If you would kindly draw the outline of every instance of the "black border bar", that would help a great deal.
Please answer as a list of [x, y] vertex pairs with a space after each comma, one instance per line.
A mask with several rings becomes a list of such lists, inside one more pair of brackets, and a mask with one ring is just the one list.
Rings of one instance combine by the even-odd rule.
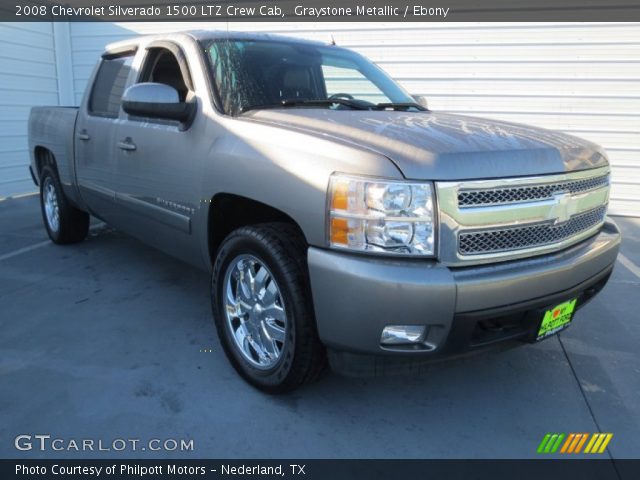
[[494, 22], [627, 22], [640, 21], [640, 0], [288, 0], [48, 0], [15, 0], [6, 2], [0, 8], [0, 21], [18, 22], [27, 21], [118, 21], [253, 21], [339, 22], [346, 21], [425, 22], [489, 21]]
[[637, 480], [640, 476], [640, 460], [578, 459], [506, 460], [268, 460], [117, 460], [0, 460], [0, 476], [1, 480], [16, 479], [34, 480], [91, 479], [193, 479], [214, 480], [242, 479], [270, 480], [274, 479], [337, 480], [364, 479], [368, 480], [425, 479], [460, 479], [495, 480], [500, 479], [537, 480], [566, 479], [579, 480]]

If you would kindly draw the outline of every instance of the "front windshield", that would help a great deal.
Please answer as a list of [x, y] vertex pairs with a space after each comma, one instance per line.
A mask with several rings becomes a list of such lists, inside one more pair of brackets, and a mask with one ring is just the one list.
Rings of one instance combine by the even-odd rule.
[[363, 57], [353, 52], [335, 47], [274, 40], [247, 40], [217, 39], [204, 46], [210, 61], [215, 86], [225, 114], [236, 115], [250, 109], [282, 106], [285, 102], [320, 107], [323, 101], [338, 99], [343, 103], [332, 104], [328, 101], [324, 108], [344, 108], [382, 104], [414, 104], [414, 100], [381, 70]]

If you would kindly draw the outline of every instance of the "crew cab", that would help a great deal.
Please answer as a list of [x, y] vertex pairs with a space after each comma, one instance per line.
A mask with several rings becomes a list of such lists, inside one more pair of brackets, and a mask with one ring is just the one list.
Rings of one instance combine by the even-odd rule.
[[543, 340], [574, 323], [574, 314], [604, 287], [614, 266], [620, 242], [620, 231], [606, 215], [611, 173], [606, 153], [597, 145], [569, 135], [530, 126], [430, 111], [423, 97], [413, 97], [372, 62], [352, 51], [337, 46], [276, 36], [229, 32], [199, 31], [136, 38], [109, 45], [97, 63], [80, 107], [33, 107], [29, 121], [30, 170], [40, 192], [44, 225], [53, 243], [70, 244], [86, 238], [91, 215], [155, 247], [211, 272], [211, 308], [221, 343], [231, 363], [249, 383], [268, 392], [289, 391], [320, 376], [328, 362], [335, 370], [354, 375], [406, 372], [434, 359]]

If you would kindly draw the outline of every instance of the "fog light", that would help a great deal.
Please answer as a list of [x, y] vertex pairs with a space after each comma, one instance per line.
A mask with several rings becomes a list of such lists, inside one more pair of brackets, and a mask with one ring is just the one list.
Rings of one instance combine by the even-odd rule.
[[425, 336], [426, 327], [418, 325], [391, 325], [385, 327], [381, 335], [381, 343], [387, 345], [415, 344], [423, 341]]

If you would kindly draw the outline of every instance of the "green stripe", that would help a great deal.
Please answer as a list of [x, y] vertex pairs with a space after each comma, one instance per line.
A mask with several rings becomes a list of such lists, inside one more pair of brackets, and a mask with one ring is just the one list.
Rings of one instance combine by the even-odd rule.
[[544, 450], [544, 454], [551, 453], [551, 449], [554, 444], [554, 443], [558, 436], [558, 434], [553, 434], [547, 444]]
[[544, 437], [539, 446], [537, 450], [537, 453], [543, 453], [545, 445], [546, 445], [551, 435], [550, 433], [547, 433]]
[[551, 451], [551, 453], [556, 453], [556, 452], [560, 446], [562, 441], [565, 437], [565, 434], [559, 434], [559, 435], [556, 442], [552, 448]]

